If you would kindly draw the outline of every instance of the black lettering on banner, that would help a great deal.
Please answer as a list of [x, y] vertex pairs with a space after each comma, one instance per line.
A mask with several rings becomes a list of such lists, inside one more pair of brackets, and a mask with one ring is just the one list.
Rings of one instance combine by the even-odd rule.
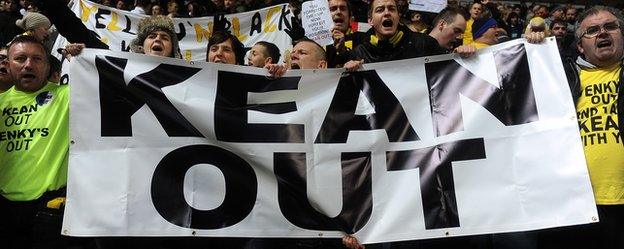
[[100, 24], [100, 19], [105, 19], [101, 16], [104, 15], [110, 15], [111, 13], [111, 11], [106, 9], [98, 8], [98, 10], [95, 15], [95, 22], [96, 20], [95, 28], [98, 29], [103, 29], [107, 26], [101, 23]]
[[485, 159], [486, 156], [483, 138], [478, 138], [449, 142], [431, 147], [413, 150], [401, 151], [390, 151], [386, 153], [386, 161], [388, 171], [408, 170], [410, 169], [419, 168], [421, 194], [425, 220], [425, 225], [426, 229], [434, 229], [454, 227], [460, 227], [455, 191], [452, 166], [452, 162], [479, 159]]
[[335, 230], [344, 231], [350, 234], [357, 232], [368, 222], [372, 212], [372, 185], [371, 152], [345, 152], [341, 154], [343, 197], [342, 210], [338, 216], [331, 218], [324, 214], [317, 211], [310, 203], [307, 196], [306, 171], [306, 153], [274, 153], [274, 170], [278, 183], [278, 199], [281, 212], [288, 221], [301, 228], [315, 230]]
[[67, 74], [63, 74], [60, 79], [59, 82], [60, 85], [68, 85], [69, 81], [69, 75]]
[[276, 103], [268, 104], [248, 104], [247, 98], [248, 92], [266, 92], [284, 90], [297, 90], [300, 77], [283, 77], [276, 79], [270, 79], [261, 75], [251, 75], [231, 72], [219, 71], [218, 73], [217, 96], [215, 102], [215, 112], [214, 117], [216, 138], [220, 141], [235, 142], [280, 143], [304, 143], [305, 138], [304, 131], [304, 125], [300, 124], [249, 124], [247, 112], [251, 110], [268, 113], [277, 114], [282, 114], [297, 111], [295, 102]]
[[131, 19], [127, 16], [125, 16], [126, 22], [126, 28], [121, 31], [132, 35], [136, 35], [135, 33], [131, 32], [131, 26], [132, 28]]
[[180, 137], [202, 137], [201, 133], [181, 114], [165, 96], [161, 88], [180, 83], [197, 73], [201, 69], [189, 67], [161, 64], [151, 71], [142, 74], [135, 77], [126, 85], [123, 74], [127, 63], [127, 59], [105, 56], [96, 56], [95, 63], [99, 73], [101, 121], [101, 133], [102, 137], [121, 136], [132, 136], [131, 116], [143, 106], [147, 104], [169, 136]]
[[282, 6], [281, 12], [279, 20], [278, 29], [281, 30], [288, 29], [292, 29], [292, 25], [289, 21], [287, 17], [291, 13], [289, 8], [286, 6]]
[[[151, 184], [151, 194], [154, 207], [163, 218], [171, 223], [181, 227], [197, 229], [219, 229], [231, 226], [243, 220], [251, 211], [255, 204], [257, 193], [257, 178], [250, 164], [235, 154], [219, 147], [208, 145], [192, 145], [179, 148], [166, 155], [156, 167]], [[223, 203], [217, 208], [210, 210], [198, 210], [187, 203], [184, 196], [184, 178], [188, 169], [199, 164], [209, 164], [215, 166], [222, 172], [225, 179], [225, 197]]]
[[183, 23], [178, 23], [179, 30], [180, 31], [176, 33], [177, 40], [180, 41], [186, 36], [186, 29]]
[[[261, 16], [259, 12], [256, 12], [252, 17], [251, 25], [250, 30], [249, 36], [253, 36], [254, 34], [254, 32], [257, 32], [259, 35], [262, 31], [261, 32], [262, 26], [262, 21]], [[265, 20], [268, 21], [270, 20]]]
[[[355, 72], [341, 78], [339, 82], [328, 111], [316, 139], [315, 143], [346, 143], [350, 130], [366, 130], [385, 129], [389, 142], [417, 141], [419, 137], [412, 127], [408, 120], [404, 110], [398, 100], [378, 75], [375, 70]], [[375, 109], [375, 113], [367, 115], [355, 115], [360, 92], [364, 93]]]
[[437, 136], [445, 135], [463, 130], [463, 126], [460, 99], [460, 94], [480, 104], [506, 126], [523, 124], [539, 120], [528, 63], [527, 56], [524, 44], [520, 44], [494, 53], [494, 57], [499, 76], [500, 86], [496, 87], [476, 76], [453, 60], [426, 63], [425, 66], [430, 93], [430, 101], [433, 125]]
[[121, 49], [121, 51], [127, 52], [130, 51], [131, 47], [130, 49], [130, 45], [126, 46], [126, 41], [124, 40], [122, 40], [120, 45]]

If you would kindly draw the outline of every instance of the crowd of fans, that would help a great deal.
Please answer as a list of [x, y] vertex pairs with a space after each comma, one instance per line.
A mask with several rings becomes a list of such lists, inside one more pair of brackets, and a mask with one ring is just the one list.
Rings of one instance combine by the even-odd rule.
[[[613, 125], [606, 128], [618, 132], [624, 119], [619, 97], [622, 68], [624, 19], [620, 11], [612, 7], [590, 6], [583, 9], [573, 5], [505, 4], [482, 0], [462, 6], [456, 1], [449, 1], [446, 9], [436, 14], [415, 12], [408, 9], [408, 0], [382, 0], [360, 1], [328, 0], [334, 27], [332, 31], [334, 45], [322, 46], [304, 36], [303, 29], [295, 19], [290, 29], [286, 31], [293, 41], [292, 51], [286, 56], [286, 63], [279, 63], [282, 49], [269, 41], [258, 42], [251, 47], [246, 58], [246, 50], [238, 38], [225, 30], [223, 14], [236, 13], [284, 3], [279, 0], [150, 1], [138, 0], [133, 2], [104, 0], [100, 4], [151, 16], [140, 21], [135, 37], [130, 46], [131, 52], [182, 59], [172, 17], [216, 16], [213, 32], [207, 45], [206, 62], [265, 67], [271, 77], [280, 77], [286, 70], [342, 67], [349, 71], [356, 71], [365, 63], [388, 61], [455, 52], [465, 57], [471, 56], [479, 49], [512, 39], [524, 38], [535, 44], [550, 36], [556, 38], [577, 110], [589, 108], [587, 86], [612, 81], [618, 97], [600, 105], [592, 102]], [[85, 48], [109, 49], [106, 45], [78, 19], [62, 0], [11, 1], [1, 0], [0, 5], [0, 45], [0, 69], [0, 109], [3, 115], [18, 115], [26, 112], [35, 124], [49, 126], [45, 132], [46, 139], [39, 139], [28, 145], [35, 149], [4, 149], [11, 131], [17, 128], [29, 130], [32, 126], [27, 121], [18, 126], [0, 126], [0, 241], [9, 248], [63, 248], [75, 242], [60, 236], [60, 224], [66, 184], [68, 139], [68, 85], [59, 85], [60, 62], [49, 54], [51, 36], [57, 32], [71, 43], [59, 51], [66, 57], [76, 56]], [[601, 221], [595, 224], [537, 232], [525, 232], [449, 239], [366, 245], [371, 248], [574, 248], [583, 245], [587, 248], [624, 248], [624, 155], [621, 142], [607, 147], [584, 143], [587, 160]], [[342, 241], [310, 239], [272, 240], [188, 240], [145, 238], [101, 238], [83, 244], [95, 248], [179, 248], [179, 245], [220, 248], [364, 248], [354, 237], [347, 235]], [[367, 22], [372, 27], [363, 33], [352, 29], [352, 22]], [[290, 1], [290, 6], [297, 17], [301, 2]], [[39, 111], [31, 101], [54, 110]], [[582, 135], [601, 127], [581, 128]]]

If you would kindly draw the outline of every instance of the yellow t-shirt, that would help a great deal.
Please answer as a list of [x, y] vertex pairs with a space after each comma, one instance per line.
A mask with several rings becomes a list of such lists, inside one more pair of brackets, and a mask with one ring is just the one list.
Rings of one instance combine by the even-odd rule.
[[576, 107], [580, 128], [580, 132], [583, 144], [590, 177], [596, 201], [599, 205], [624, 204], [624, 148], [619, 136], [617, 110], [617, 88], [621, 69], [619, 63], [604, 69], [595, 69], [581, 70], [580, 74], [581, 86], [581, 93]]
[[14, 87], [0, 95], [0, 157], [0, 195], [12, 201], [30, 201], [39, 198], [47, 191], [57, 190], [66, 185], [67, 179], [69, 140], [69, 100], [70, 94], [68, 85], [61, 86], [48, 82], [45, 86], [36, 92], [30, 93], [19, 91]]
[[474, 22], [475, 21], [471, 18], [466, 22], [466, 26], [465, 31], [463, 35], [463, 45], [465, 45], [473, 43], [472, 26], [472, 25]]

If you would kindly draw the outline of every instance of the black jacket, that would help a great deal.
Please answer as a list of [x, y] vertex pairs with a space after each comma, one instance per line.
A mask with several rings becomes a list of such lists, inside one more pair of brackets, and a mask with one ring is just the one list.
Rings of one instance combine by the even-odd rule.
[[[39, 0], [34, 2], [39, 8], [50, 20], [56, 27], [60, 35], [66, 38], [71, 43], [84, 43], [87, 48], [92, 48], [109, 49], [108, 45], [102, 42], [96, 34], [96, 33], [86, 28], [81, 21], [63, 1], [55, 0]], [[79, 4], [77, 1], [73, 4]]]
[[365, 39], [364, 42], [355, 48], [352, 53], [352, 59], [357, 60], [364, 59], [365, 63], [379, 62], [396, 60], [413, 58], [432, 55], [442, 54], [447, 53], [438, 43], [434, 38], [426, 34], [413, 32], [401, 24], [398, 29], [404, 33], [400, 41], [394, 46], [387, 41], [380, 41], [377, 45], [373, 45], [370, 41], [370, 36], [374, 34], [374, 30], [372, 29], [367, 32], [369, 39]]
[[[367, 33], [363, 32], [353, 32], [346, 35], [344, 40], [345, 44], [341, 44], [337, 49], [335, 46], [331, 45], [326, 46], [326, 53], [327, 57], [328, 67], [331, 68], [341, 67], [352, 58], [352, 51], [358, 46], [364, 42], [368, 37]], [[347, 41], [351, 43], [351, 47], [347, 49], [346, 45]]]
[[[581, 94], [581, 90], [580, 73], [579, 68], [575, 61], [571, 58], [566, 58], [563, 64], [566, 75], [573, 99], [575, 105], [576, 105]], [[620, 79], [617, 89], [618, 94], [617, 99], [617, 107], [618, 127], [620, 139], [624, 139], [624, 132], [621, 130], [624, 126], [624, 91], [622, 91], [622, 85], [624, 77], [624, 62], [621, 62], [620, 66], [621, 68], [619, 79]]]

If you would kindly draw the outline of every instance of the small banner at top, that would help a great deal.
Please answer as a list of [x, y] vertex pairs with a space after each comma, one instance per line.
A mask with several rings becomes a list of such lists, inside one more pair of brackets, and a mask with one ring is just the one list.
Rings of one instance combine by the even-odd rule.
[[221, 237], [338, 237], [353, 233], [362, 243], [368, 243], [531, 230], [595, 222], [598, 216], [583, 152], [576, 115], [555, 41], [550, 39], [545, 44], [535, 45], [516, 40], [481, 50], [469, 59], [448, 55], [364, 65], [362, 70], [346, 74], [342, 69], [318, 70], [290, 70], [281, 78], [269, 78], [265, 69], [146, 56], [139, 54], [88, 49], [69, 63], [69, 80], [72, 87], [70, 125], [71, 140], [67, 200], [63, 228], [64, 234], [74, 236], [198, 236]]
[[315, 0], [302, 3], [302, 24], [305, 30], [305, 36], [321, 45], [329, 45], [333, 44], [332, 32], [331, 31], [333, 24], [329, 10], [328, 1], [324, 0]]
[[427, 12], [438, 13], [442, 11], [447, 5], [447, 0], [410, 0], [409, 5], [409, 9], [411, 10]]
[[[291, 47], [292, 40], [284, 30], [290, 29], [292, 13], [286, 3], [248, 12], [226, 15], [226, 28], [242, 42], [245, 47], [252, 47], [257, 41], [265, 41], [272, 42], [280, 48], [283, 57]], [[136, 32], [140, 20], [148, 16], [132, 13], [98, 4], [85, 0], [77, 0], [71, 9], [88, 29], [95, 32], [103, 42], [109, 46], [110, 50], [117, 51], [129, 51], [130, 42], [136, 37]], [[173, 18], [175, 29], [180, 45], [181, 54], [185, 60], [194, 61], [205, 61], [206, 57], [208, 40], [213, 33], [213, 16], [195, 18]], [[55, 48], [64, 47], [67, 41], [60, 35], [55, 43]]]

